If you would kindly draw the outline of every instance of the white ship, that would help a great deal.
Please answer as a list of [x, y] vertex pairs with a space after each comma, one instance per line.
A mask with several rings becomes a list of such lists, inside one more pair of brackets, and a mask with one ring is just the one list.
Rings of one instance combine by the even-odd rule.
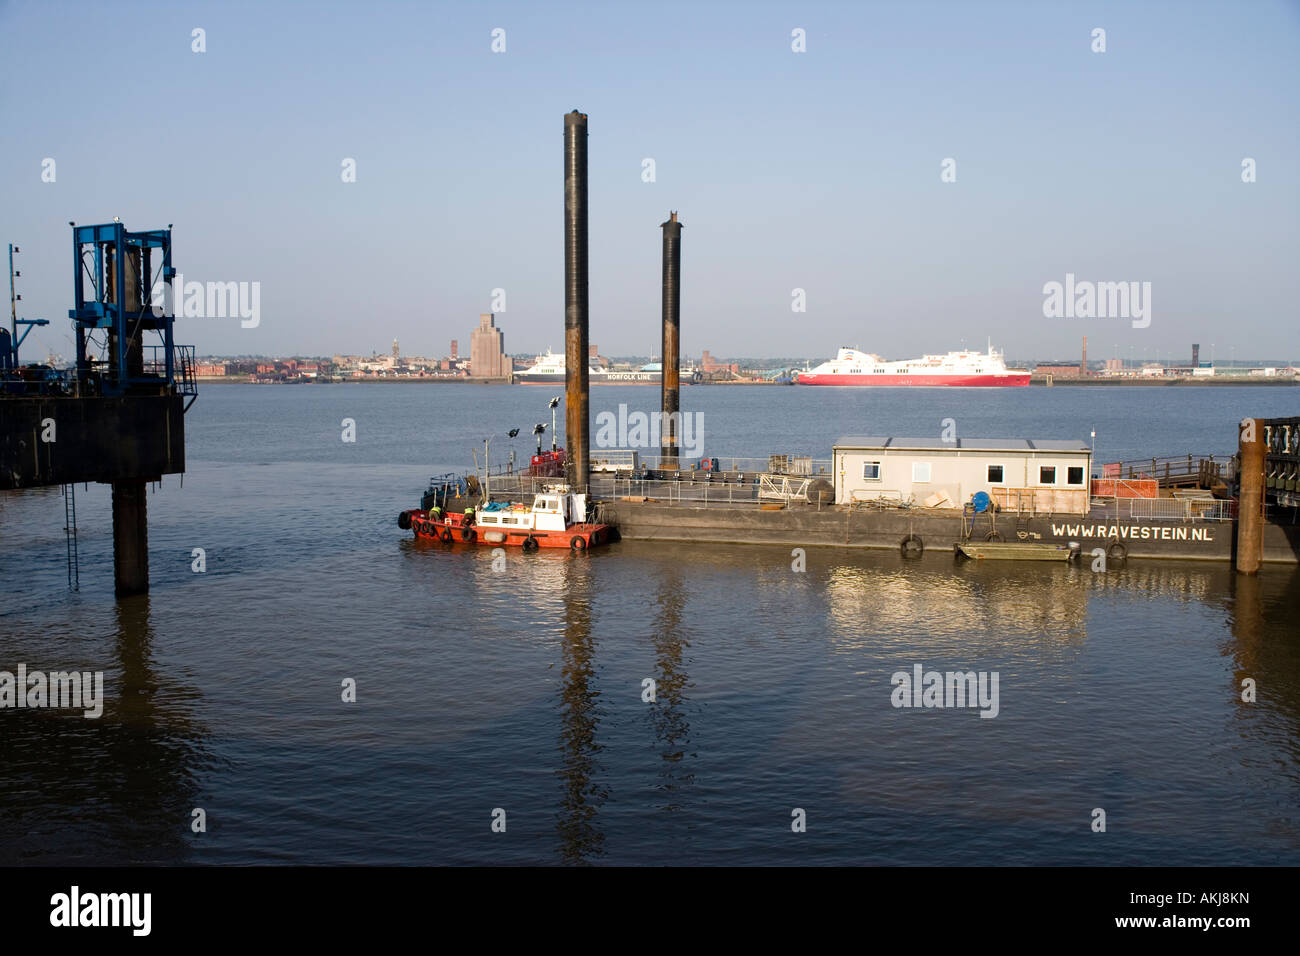
[[1025, 386], [1029, 385], [1030, 373], [1027, 369], [1007, 369], [1002, 354], [990, 346], [987, 352], [963, 351], [926, 355], [914, 360], [887, 361], [879, 356], [850, 348], [839, 348], [836, 358], [809, 370], [799, 372], [797, 383], [803, 385], [895, 386], [925, 387], [930, 386], [986, 387]]
[[[658, 384], [661, 380], [661, 364], [657, 362], [647, 364], [635, 370], [610, 370], [591, 362], [588, 368], [589, 384]], [[566, 358], [564, 354], [556, 354], [549, 350], [527, 369], [514, 373], [513, 381], [520, 384], [537, 384], [564, 383], [566, 379]], [[699, 374], [694, 368], [682, 367], [679, 374], [682, 384], [689, 383]]]

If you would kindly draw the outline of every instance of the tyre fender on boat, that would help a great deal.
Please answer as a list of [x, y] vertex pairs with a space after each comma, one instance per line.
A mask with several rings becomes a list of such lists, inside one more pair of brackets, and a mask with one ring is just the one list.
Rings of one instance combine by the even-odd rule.
[[409, 510], [400, 512], [397, 519], [397, 523], [400, 529], [405, 530], [409, 530], [411, 527], [411, 513]]
[[527, 551], [536, 550], [538, 547], [538, 541], [532, 536], [530, 535], [525, 538], [521, 545], [523, 549]]
[[468, 542], [472, 542], [476, 540], [477, 534], [474, 528], [470, 526], [462, 527], [461, 536], [462, 540]]
[[587, 545], [586, 540], [580, 535], [574, 535], [570, 542], [570, 545], [573, 550], [578, 551], [585, 549]]
[[922, 557], [924, 550], [924, 544], [922, 538], [914, 534], [909, 534], [900, 543], [900, 552], [903, 557]]
[[443, 528], [438, 536], [443, 543], [449, 543], [453, 541], [453, 535], [450, 529], [447, 528]]

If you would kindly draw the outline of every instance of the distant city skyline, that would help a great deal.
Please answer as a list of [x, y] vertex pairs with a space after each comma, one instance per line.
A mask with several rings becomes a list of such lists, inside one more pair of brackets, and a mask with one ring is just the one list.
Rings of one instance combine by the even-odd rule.
[[[177, 337], [204, 355], [371, 354], [396, 337], [411, 354], [444, 356], [452, 339], [467, 343], [481, 313], [494, 313], [511, 356], [563, 348], [561, 117], [574, 107], [590, 115], [591, 337], [608, 356], [656, 356], [660, 334], [660, 227], [670, 209], [681, 213], [683, 353], [733, 359], [832, 354], [846, 343], [896, 359], [993, 343], [1012, 357], [1069, 360], [1086, 334], [1094, 358], [1181, 357], [1198, 341], [1204, 358], [1300, 360], [1300, 7], [1293, 3], [664, 4], [651, 16], [639, 5], [261, 5], [141, 4], [126, 18], [110, 7], [12, 2], [0, 9], [0, 68], [6, 148], [0, 152], [0, 242], [20, 245], [19, 316], [52, 320], [27, 338], [24, 359], [71, 353], [69, 223], [123, 220], [132, 230], [174, 225], [176, 264], [189, 280], [260, 284], [260, 320], [178, 318]], [[88, 88], [85, 72], [51, 65], [99, 62], [107, 48], [124, 62], [150, 65], [117, 123], [107, 88]], [[1073, 290], [1076, 280], [1096, 289], [1055, 319], [1045, 301], [1052, 282]]]

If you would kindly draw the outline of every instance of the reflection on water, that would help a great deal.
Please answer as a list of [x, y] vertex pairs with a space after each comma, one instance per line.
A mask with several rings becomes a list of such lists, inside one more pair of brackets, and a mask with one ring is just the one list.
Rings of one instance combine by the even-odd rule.
[[595, 738], [600, 720], [599, 691], [594, 688], [596, 647], [592, 632], [591, 563], [577, 555], [566, 555], [567, 561], [552, 563], [551, 567], [562, 569], [564, 584], [560, 591], [564, 607], [560, 710], [561, 733], [559, 746], [561, 765], [557, 773], [562, 782], [561, 804], [557, 820], [561, 859], [568, 863], [583, 863], [603, 853], [604, 835], [597, 823], [598, 814], [607, 797], [607, 789], [596, 780], [602, 769], [598, 757], [602, 748]]
[[[1300, 765], [1300, 570], [1285, 577], [1274, 574], [1234, 575], [1224, 602], [1230, 609], [1231, 640], [1225, 640], [1225, 653], [1233, 661], [1233, 692], [1238, 702], [1236, 714], [1242, 721], [1241, 733], [1259, 733], [1255, 726], [1260, 708], [1284, 715], [1286, 732], [1278, 734], [1278, 743], [1289, 753], [1292, 766]], [[1240, 700], [1244, 682], [1247, 678], [1254, 682], [1255, 699], [1253, 703]]]
[[684, 652], [690, 645], [683, 617], [685, 606], [685, 583], [679, 566], [670, 564], [660, 568], [655, 590], [653, 638], [656, 655], [656, 701], [651, 707], [651, 718], [660, 750], [659, 787], [664, 797], [663, 809], [670, 812], [681, 811], [684, 797], [681, 791], [693, 782], [694, 774], [687, 763], [690, 729], [685, 708], [689, 678], [684, 665]]
[[[504, 570], [492, 570], [493, 548], [414, 542], [392, 522], [424, 472], [400, 480], [382, 467], [283, 464], [251, 470], [205, 462], [187, 476], [184, 491], [151, 498], [152, 597], [113, 602], [108, 495], [86, 496], [81, 593], [67, 594], [57, 495], [6, 499], [0, 577], [24, 586], [0, 611], [0, 665], [106, 671], [107, 711], [99, 722], [51, 712], [0, 711], [0, 862], [433, 863], [1147, 863], [1300, 863], [1295, 807], [1300, 804], [1300, 571], [1267, 567], [1258, 579], [1238, 578], [1226, 564], [1138, 561], [1093, 574], [1089, 564], [956, 563], [938, 550], [913, 563], [892, 552], [809, 547], [805, 574], [792, 569], [791, 549], [628, 542], [582, 554], [507, 550]], [[1000, 671], [1000, 716], [892, 709], [890, 673], [913, 666]], [[1088, 810], [1117, 808], [1104, 844], [1089, 837]], [[338, 676], [360, 676], [361, 703], [339, 706]], [[808, 839], [788, 840], [791, 806], [809, 808]], [[213, 832], [197, 837], [188, 831], [192, 807], [206, 806]], [[510, 810], [509, 834], [489, 833], [486, 809]], [[208, 547], [209, 573], [190, 572], [190, 547]], [[408, 822], [433, 810], [437, 826], [412, 837]], [[302, 507], [334, 515], [302, 534]], [[1257, 703], [1240, 701], [1240, 681], [1257, 680]], [[641, 702], [642, 678], [656, 678], [656, 703]], [[37, 540], [42, 546], [18, 557], [11, 546]]]
[[[115, 660], [84, 659], [74, 662], [32, 648], [24, 655], [30, 670], [105, 670], [105, 710], [99, 719], [85, 719], [80, 711], [26, 710], [3, 712], [4, 733], [0, 735], [0, 764], [4, 769], [7, 797], [0, 847], [0, 862], [119, 863], [179, 863], [191, 855], [191, 811], [198, 803], [198, 776], [215, 765], [205, 746], [205, 732], [193, 715], [199, 692], [159, 672], [154, 662], [149, 596], [138, 596], [115, 603], [116, 629], [110, 640]], [[105, 637], [95, 634], [93, 643], [103, 648]], [[82, 653], [95, 654], [94, 645]]]
[[984, 566], [957, 566], [952, 569], [911, 566], [882, 569], [842, 564], [829, 570], [827, 584], [832, 641], [838, 649], [848, 651], [874, 645], [908, 645], [943, 638], [958, 638], [967, 643], [998, 642], [1012, 636], [1023, 641], [1078, 641], [1086, 637], [1086, 591], [1077, 575], [1071, 576], [1064, 565], [1049, 572], [1026, 570], [1026, 566], [1003, 566], [994, 571]]

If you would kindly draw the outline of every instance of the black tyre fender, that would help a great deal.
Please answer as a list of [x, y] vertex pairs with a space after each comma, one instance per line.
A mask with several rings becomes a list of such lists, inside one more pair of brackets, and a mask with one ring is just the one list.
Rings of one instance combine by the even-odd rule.
[[1109, 560], [1117, 563], [1121, 563], [1125, 561], [1127, 557], [1127, 549], [1122, 543], [1114, 542], [1109, 545], [1107, 552], [1107, 556]]
[[400, 529], [405, 530], [409, 530], [411, 527], [411, 515], [410, 511], [403, 511], [398, 514], [397, 523]]
[[523, 550], [528, 551], [536, 550], [539, 546], [535, 538], [531, 536], [526, 537], [522, 543]]
[[985, 537], [986, 542], [1001, 542], [1004, 540], [1001, 534], [996, 531], [990, 531]]
[[443, 528], [437, 537], [445, 543], [449, 543], [453, 541], [453, 535], [450, 529]]
[[466, 542], [471, 542], [475, 541], [477, 536], [476, 531], [473, 527], [465, 526], [467, 527], [462, 528], [461, 535], [462, 540]]
[[587, 543], [581, 535], [576, 535], [571, 538], [570, 545], [571, 549], [578, 551], [584, 550], [587, 546]]
[[923, 540], [920, 536], [913, 534], [909, 534], [900, 543], [900, 553], [905, 557], [921, 557], [924, 552], [924, 545]]

